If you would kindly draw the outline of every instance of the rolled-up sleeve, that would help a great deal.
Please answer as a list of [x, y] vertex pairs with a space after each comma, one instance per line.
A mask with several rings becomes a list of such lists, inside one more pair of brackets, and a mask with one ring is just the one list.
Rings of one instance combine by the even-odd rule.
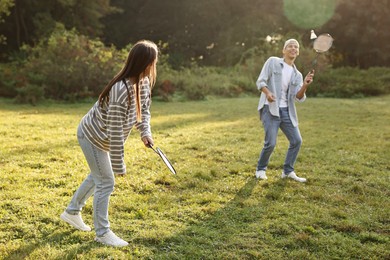
[[304, 94], [304, 96], [300, 99], [299, 100], [296, 96], [295, 99], [298, 103], [299, 102], [304, 102], [306, 99], [306, 94]]
[[303, 77], [301, 73], [299, 73], [298, 76], [299, 87], [294, 95], [295, 95], [295, 100], [298, 102], [304, 102], [306, 98], [306, 94], [304, 94], [304, 96], [300, 99], [297, 98], [296, 95], [302, 87], [303, 85]]
[[149, 79], [145, 78], [140, 84], [140, 92], [141, 114], [141, 122], [137, 122], [135, 126], [139, 130], [141, 134], [141, 138], [142, 138], [146, 136], [152, 136], [150, 124], [151, 115], [150, 111], [151, 101], [151, 95], [150, 84]]

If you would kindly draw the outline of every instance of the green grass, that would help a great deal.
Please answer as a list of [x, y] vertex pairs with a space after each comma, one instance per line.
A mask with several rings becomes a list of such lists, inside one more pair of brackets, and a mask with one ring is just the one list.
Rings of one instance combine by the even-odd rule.
[[[288, 142], [281, 133], [267, 173], [268, 181], [255, 181], [254, 173], [263, 138], [263, 131], [257, 116], [257, 98], [219, 99], [199, 102], [171, 103], [154, 102], [152, 106], [152, 128], [156, 145], [162, 148], [174, 164], [179, 175], [173, 176], [151, 150], [143, 147], [135, 129], [126, 144], [127, 176], [116, 178], [116, 188], [111, 198], [110, 211], [111, 229], [130, 243], [128, 247], [119, 249], [102, 246], [93, 241], [95, 233], [76, 231], [60, 221], [59, 216], [66, 206], [75, 190], [89, 171], [76, 139], [76, 130], [80, 119], [88, 110], [91, 104], [55, 105], [49, 102], [34, 107], [17, 105], [8, 100], [0, 99], [0, 259], [274, 259], [390, 259], [390, 191], [389, 187], [390, 175], [390, 96], [376, 98], [356, 99], [309, 99], [298, 107], [303, 144], [296, 166], [296, 172], [309, 180], [304, 184], [279, 179]], [[92, 200], [83, 211], [84, 220], [92, 225]]]

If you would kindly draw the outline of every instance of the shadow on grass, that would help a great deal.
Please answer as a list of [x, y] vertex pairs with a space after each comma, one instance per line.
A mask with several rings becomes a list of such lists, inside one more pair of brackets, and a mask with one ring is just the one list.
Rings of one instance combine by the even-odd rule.
[[159, 259], [205, 259], [224, 258], [229, 256], [215, 256], [207, 254], [218, 251], [223, 253], [223, 248], [234, 247], [238, 250], [246, 250], [245, 247], [254, 243], [252, 248], [259, 248], [257, 242], [261, 239], [257, 237], [256, 231], [250, 227], [254, 226], [264, 218], [272, 203], [279, 198], [284, 191], [286, 186], [286, 182], [281, 180], [272, 184], [264, 183], [261, 185], [268, 190], [263, 199], [255, 200], [255, 204], [246, 202], [250, 198], [255, 187], [261, 182], [254, 178], [250, 178], [231, 201], [223, 208], [212, 214], [209, 218], [200, 221], [172, 237], [166, 239], [157, 245], [151, 245], [151, 241], [138, 241], [148, 247], [154, 247], [154, 258]]
[[[141, 244], [145, 247], [150, 249], [153, 254], [153, 259], [199, 259], [218, 258], [218, 256], [210, 256], [206, 254], [217, 251], [222, 252], [228, 245], [236, 247], [241, 251], [236, 253], [242, 255], [244, 251], [248, 249], [248, 245], [254, 244], [253, 248], [258, 249], [259, 245], [255, 243], [262, 239], [257, 237], [256, 230], [251, 230], [251, 224], [255, 224], [262, 221], [270, 208], [270, 205], [278, 201], [288, 182], [281, 180], [272, 183], [260, 181], [251, 176], [240, 189], [232, 200], [231, 200], [221, 209], [213, 213], [207, 218], [189, 226], [188, 228], [172, 236], [159, 241], [144, 239], [137, 240], [135, 244]], [[15, 259], [24, 259], [35, 253], [39, 256], [39, 250], [45, 250], [41, 253], [45, 254], [46, 248], [55, 248], [56, 259], [76, 259], [78, 254], [85, 254], [102, 247], [91, 239], [92, 234], [81, 233], [80, 231], [63, 231], [59, 229], [48, 236], [35, 240], [31, 240], [25, 243], [20, 247], [13, 251], [4, 259], [8, 260]], [[256, 186], [259, 186], [267, 192], [258, 199], [254, 198], [253, 203], [248, 203]], [[56, 226], [58, 225], [57, 221], [54, 221]], [[120, 250], [124, 252], [128, 249]], [[249, 242], [242, 241], [247, 239]]]

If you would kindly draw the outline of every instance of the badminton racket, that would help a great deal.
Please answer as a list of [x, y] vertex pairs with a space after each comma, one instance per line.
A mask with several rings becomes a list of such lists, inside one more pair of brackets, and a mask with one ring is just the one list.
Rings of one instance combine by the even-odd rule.
[[159, 155], [159, 156], [163, 161], [168, 168], [172, 173], [176, 175], [176, 171], [175, 169], [167, 157], [160, 148], [157, 147], [155, 150], [149, 143], [149, 148], [151, 148], [155, 153]]
[[327, 52], [331, 47], [333, 43], [333, 39], [334, 40], [330, 34], [325, 33], [320, 35], [314, 40], [313, 47], [316, 52], [316, 54], [315, 58], [312, 63], [313, 69], [315, 69], [317, 64], [317, 59], [319, 54]]

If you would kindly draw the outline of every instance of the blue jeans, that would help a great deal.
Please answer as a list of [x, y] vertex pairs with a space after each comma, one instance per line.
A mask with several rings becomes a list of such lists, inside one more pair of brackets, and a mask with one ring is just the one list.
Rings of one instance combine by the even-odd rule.
[[261, 116], [261, 120], [263, 124], [265, 133], [264, 146], [260, 154], [257, 166], [257, 171], [262, 170], [266, 170], [272, 153], [276, 145], [278, 131], [279, 127], [283, 132], [289, 141], [289, 146], [283, 167], [284, 173], [288, 174], [294, 170], [294, 165], [300, 149], [302, 141], [301, 135], [298, 127], [294, 127], [290, 119], [288, 109], [287, 107], [279, 109], [280, 117], [277, 117], [270, 114], [268, 105], [265, 105], [260, 111]]
[[98, 237], [109, 231], [110, 224], [108, 220], [108, 214], [109, 198], [114, 189], [115, 180], [110, 158], [109, 153], [101, 150], [92, 145], [86, 138], [82, 131], [80, 125], [77, 132], [78, 140], [86, 159], [90, 169], [90, 173], [77, 190], [66, 210], [70, 214], [78, 214], [85, 205], [88, 198], [92, 195], [94, 195], [93, 204], [93, 214], [95, 231]]

